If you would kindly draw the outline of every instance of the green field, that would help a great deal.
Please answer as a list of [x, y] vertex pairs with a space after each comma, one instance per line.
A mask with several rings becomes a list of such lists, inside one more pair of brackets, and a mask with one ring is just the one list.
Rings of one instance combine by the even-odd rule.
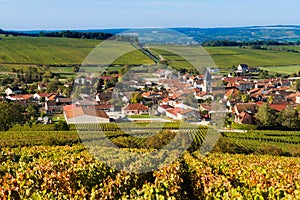
[[[298, 53], [281, 51], [263, 50], [252, 49], [248, 48], [228, 47], [205, 47], [205, 49], [211, 57], [213, 62], [217, 67], [222, 68], [230, 68], [234, 65], [236, 66], [242, 63], [247, 63], [249, 66], [254, 67], [284, 66], [299, 65], [300, 63], [300, 54]], [[198, 54], [204, 54], [203, 50], [198, 47], [172, 47], [177, 48], [178, 52], [183, 52], [179, 55], [176, 55], [170, 51], [166, 51], [165, 49], [160, 49], [161, 46], [157, 45], [150, 45], [151, 50], [163, 56], [169, 63], [172, 67], [176, 68], [180, 68], [184, 67], [188, 68], [192, 66], [182, 57], [188, 57], [188, 52], [192, 56]], [[210, 59], [206, 59], [203, 65], [211, 65]], [[289, 47], [285, 46], [286, 49], [290, 48], [296, 50], [298, 47], [291, 46]], [[198, 57], [197, 60], [202, 61]]]
[[[160, 55], [174, 68], [192, 68], [191, 64], [185, 61], [188, 60], [195, 66], [211, 66], [215, 65], [221, 68], [230, 68], [234, 65], [245, 63], [252, 67], [271, 67], [267, 70], [281, 73], [286, 71], [284, 65], [288, 69], [288, 73], [293, 72], [298, 69], [296, 65], [300, 65], [300, 54], [296, 52], [286, 52], [281, 49], [287, 49], [299, 51], [300, 47], [296, 46], [277, 46], [271, 47], [278, 50], [259, 50], [247, 48], [229, 47], [206, 47], [205, 49], [197, 47], [169, 46], [150, 45], [151, 50]], [[0, 71], [8, 71], [13, 67], [17, 69], [30, 65], [62, 65], [81, 64], [89, 54], [102, 41], [82, 39], [58, 38], [23, 37], [5, 37], [0, 42]], [[123, 55], [122, 52], [123, 45], [120, 43], [108, 46], [106, 49], [107, 53], [112, 52], [122, 55], [114, 60], [113, 64], [153, 64], [153, 61], [141, 52], [136, 50]], [[54, 71], [59, 72], [71, 72], [73, 68], [67, 68], [61, 69], [55, 68]], [[274, 68], [280, 65], [280, 69]], [[108, 58], [111, 55], [107, 54]]]
[[237, 65], [242, 63], [246, 63], [250, 66], [256, 67], [271, 66], [282, 66], [295, 65], [300, 64], [300, 54], [298, 53], [285, 52], [265, 50], [247, 49], [240, 48], [234, 47], [207, 47], [206, 49], [216, 63], [218, 67], [223, 68], [229, 68], [233, 65]]
[[[38, 64], [43, 65], [60, 65], [77, 64], [81, 64], [84, 60], [95, 47], [101, 43], [101, 41], [95, 40], [80, 39], [60, 38], [20, 37], [5, 37], [0, 42], [0, 58], [1, 70], [8, 70], [10, 65], [14, 65], [15, 68], [18, 68], [17, 64], [22, 65], [34, 65]], [[146, 56], [141, 52], [136, 50], [122, 56], [115, 60], [115, 64], [151, 64], [154, 62]], [[111, 52], [118, 51], [118, 46], [112, 46]], [[67, 69], [68, 73], [71, 70]]]
[[298, 73], [300, 70], [300, 65], [297, 65], [293, 66], [282, 66], [268, 67], [264, 67], [260, 69], [265, 70], [266, 70], [270, 72], [278, 73], [283, 74], [287, 74]]

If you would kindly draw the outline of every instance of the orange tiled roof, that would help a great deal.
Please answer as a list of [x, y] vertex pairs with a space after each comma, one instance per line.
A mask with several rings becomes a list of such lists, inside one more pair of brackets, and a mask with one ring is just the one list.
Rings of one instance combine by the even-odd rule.
[[15, 95], [10, 95], [11, 98], [20, 99], [28, 100], [29, 99], [33, 97], [33, 95], [31, 94], [13, 94]]
[[143, 105], [144, 104], [136, 103], [134, 104], [130, 104], [124, 107], [123, 110], [135, 110], [144, 111], [148, 111], [148, 107]]
[[86, 107], [78, 107], [71, 109], [65, 112], [67, 118], [73, 118], [86, 115], [91, 116], [105, 118], [109, 118], [105, 111], [99, 110], [95, 110], [95, 108], [91, 107], [90, 108]]

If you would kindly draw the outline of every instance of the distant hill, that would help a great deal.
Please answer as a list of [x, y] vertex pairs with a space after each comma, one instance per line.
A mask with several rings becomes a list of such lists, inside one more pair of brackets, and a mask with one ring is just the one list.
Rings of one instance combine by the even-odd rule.
[[[274, 25], [270, 26], [258, 26], [240, 27], [218, 28], [169, 28], [172, 30], [176, 31], [185, 35], [195, 40], [196, 42], [201, 43], [205, 41], [218, 40], [246, 41], [269, 40], [287, 42], [293, 42], [300, 41], [300, 26], [296, 25]], [[116, 29], [101, 29], [79, 30], [75, 30], [78, 32], [92, 33], [99, 32], [113, 34], [119, 34], [132, 29], [122, 28], [118, 28]], [[49, 32], [63, 31], [61, 30], [53, 30], [49, 31], [45, 30], [35, 30], [31, 31], [7, 31], [10, 33], [15, 33], [29, 35], [36, 35], [43, 31], [46, 33]], [[3, 34], [6, 31], [1, 30]], [[141, 37], [145, 36], [141, 33]], [[166, 40], [171, 40], [171, 37]], [[161, 42], [160, 40], [155, 42]]]
[[[271, 26], [258, 26], [240, 27], [218, 28], [169, 28], [172, 30], [177, 31], [191, 38], [200, 43], [211, 40], [224, 40], [243, 41], [266, 40], [282, 41], [287, 42], [291, 42], [300, 41], [300, 26], [296, 25], [273, 25]], [[102, 29], [80, 30], [75, 31], [82, 32], [99, 32], [115, 34], [119, 34], [130, 29], [122, 28], [117, 29]], [[33, 31], [18, 31], [16, 32], [27, 34], [37, 34], [41, 32], [41, 30], [35, 30]], [[52, 30], [50, 31], [44, 31], [47, 32], [55, 32]]]
[[223, 40], [244, 41], [265, 40], [269, 40], [289, 42], [294, 42], [300, 40], [300, 26], [287, 26], [279, 25], [277, 26], [260, 26], [244, 27], [222, 28], [174, 28], [173, 30], [180, 32], [186, 35], [191, 37], [198, 42], [201, 42], [211, 40]]

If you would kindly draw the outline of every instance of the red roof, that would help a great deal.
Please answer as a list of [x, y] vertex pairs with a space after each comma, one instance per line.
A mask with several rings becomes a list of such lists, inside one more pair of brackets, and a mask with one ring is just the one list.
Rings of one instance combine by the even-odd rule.
[[91, 107], [78, 107], [65, 111], [67, 119], [68, 118], [73, 118], [86, 115], [91, 116], [105, 118], [109, 118], [105, 111], [101, 110], [96, 110], [95, 108]]
[[177, 116], [177, 114], [178, 114], [183, 110], [180, 108], [172, 108], [174, 109], [170, 109], [166, 111], [170, 113], [173, 115]]
[[287, 105], [287, 103], [284, 103], [280, 104], [271, 104], [270, 107], [275, 110], [279, 112], [281, 112], [281, 111], [286, 109]]
[[[288, 104], [286, 103], [277, 103], [275, 104], [270, 104], [270, 108], [271, 108], [279, 112], [280, 112], [285, 109], [286, 109], [286, 108]], [[255, 103], [260, 106], [266, 103], [260, 101], [260, 102]]]
[[167, 105], [161, 105], [160, 107], [166, 110], [169, 109], [173, 108], [172, 107]]
[[71, 104], [73, 105], [67, 105], [63, 107], [64, 111], [69, 111], [77, 107], [75, 104]]
[[33, 95], [29, 94], [14, 94], [10, 95], [11, 98], [18, 99], [22, 99], [27, 100], [33, 97]]
[[143, 105], [144, 104], [136, 103], [134, 104], [130, 104], [124, 107], [123, 110], [127, 110], [134, 111], [138, 110], [139, 111], [148, 111], [148, 107]]

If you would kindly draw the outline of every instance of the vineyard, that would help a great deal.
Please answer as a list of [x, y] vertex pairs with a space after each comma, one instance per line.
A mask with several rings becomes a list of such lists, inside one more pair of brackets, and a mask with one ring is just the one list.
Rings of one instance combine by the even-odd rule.
[[[225, 138], [244, 148], [249, 153], [257, 152], [260, 153], [265, 153], [263, 152], [259, 152], [260, 149], [264, 149], [268, 148], [279, 151], [276, 153], [280, 155], [295, 156], [300, 156], [300, 135], [299, 131], [266, 131], [258, 130], [256, 131], [250, 131], [245, 134], [235, 133], [223, 133], [221, 138]], [[272, 154], [272, 152], [264, 152], [270, 154]]]
[[153, 172], [139, 174], [116, 170], [105, 165], [92, 157], [89, 152], [81, 144], [76, 146], [52, 147], [45, 146], [10, 149], [2, 149], [0, 156], [1, 163], [0, 172], [0, 198], [23, 199], [127, 199], [232, 199], [236, 198], [247, 199], [296, 199], [300, 194], [300, 158], [249, 155], [211, 154], [205, 157], [197, 153], [185, 153], [183, 157], [169, 165]]
[[[68, 126], [66, 131], [58, 131], [58, 125], [50, 125], [16, 126], [6, 132], [1, 132], [0, 151], [0, 199], [284, 199], [300, 199], [300, 158], [291, 156], [293, 150], [295, 155], [300, 152], [299, 148], [300, 136], [298, 132], [266, 131], [252, 131], [244, 134], [238, 133], [222, 133], [200, 126], [192, 126], [182, 123], [146, 123], [95, 124]], [[283, 154], [289, 152], [288, 156], [276, 156], [271, 154], [276, 148], [281, 149]], [[266, 145], [270, 145], [271, 153], [259, 151]], [[220, 153], [222, 148], [232, 150], [234, 154]], [[218, 139], [218, 142], [212, 152], [207, 153], [212, 147]], [[247, 155], [239, 149], [247, 150]], [[256, 155], [265, 153], [270, 155]]]

